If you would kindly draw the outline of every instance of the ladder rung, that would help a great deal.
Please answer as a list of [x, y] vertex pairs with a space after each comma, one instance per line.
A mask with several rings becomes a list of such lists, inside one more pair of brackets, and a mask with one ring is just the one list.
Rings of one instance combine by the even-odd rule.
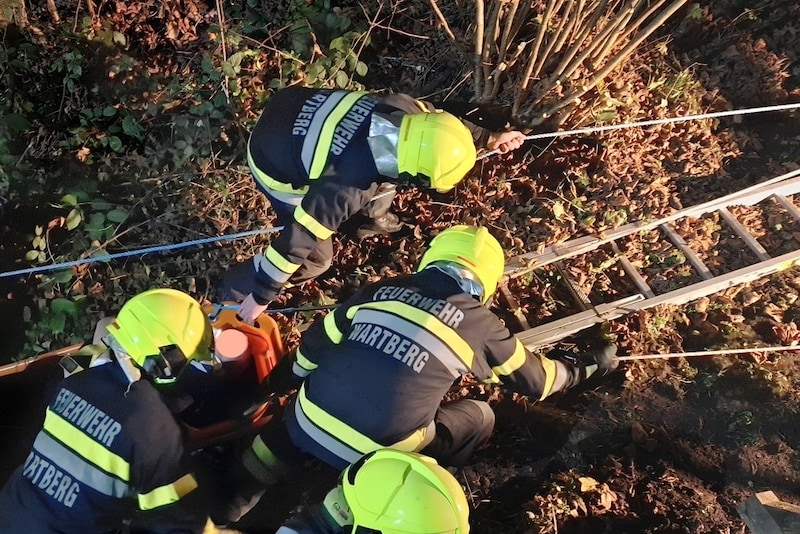
[[800, 209], [789, 198], [779, 195], [775, 195], [773, 198], [793, 217], [798, 221], [800, 221]]
[[[800, 168], [758, 184], [705, 203], [678, 211], [658, 220], [635, 222], [597, 234], [582, 237], [545, 247], [541, 252], [528, 253], [511, 258], [506, 262], [505, 276], [511, 278], [521, 276], [526, 273], [554, 262], [592, 251], [609, 242], [636, 233], [645, 232], [662, 226], [666, 223], [686, 217], [699, 217], [707, 213], [715, 211], [721, 206], [740, 205], [754, 205], [769, 197], [780, 195], [789, 195], [800, 193]], [[697, 270], [702, 273], [702, 269]]]
[[770, 258], [770, 256], [766, 250], [756, 239], [739, 221], [726, 207], [720, 207], [718, 211], [728, 225], [748, 246], [758, 257], [762, 262]]
[[530, 329], [530, 325], [525, 315], [520, 308], [518, 301], [505, 284], [499, 286], [500, 294], [510, 308], [521, 328], [525, 330]]
[[655, 297], [654, 293], [634, 265], [630, 261], [627, 256], [623, 255], [616, 242], [612, 240], [611, 246], [614, 253], [617, 257], [624, 271], [633, 282], [639, 292], [648, 298]]
[[565, 281], [568, 289], [575, 302], [580, 306], [582, 310], [587, 310], [592, 309], [593, 305], [588, 297], [579, 286], [577, 282], [568, 271], [563, 262], [559, 261], [554, 263], [555, 266], [559, 273]]
[[703, 279], [707, 280], [711, 279], [713, 275], [706, 265], [702, 261], [699, 257], [688, 245], [685, 241], [675, 230], [670, 224], [665, 223], [659, 226], [667, 235], [670, 240], [686, 257], [691, 264]]
[[638, 294], [611, 303], [598, 305], [592, 310], [582, 312], [535, 327], [516, 335], [528, 349], [554, 342], [602, 321], [611, 320], [636, 311], [664, 304], [680, 305], [717, 292], [735, 285], [751, 282], [765, 276], [796, 266], [800, 266], [800, 250], [796, 250], [775, 258], [721, 275], [710, 280], [703, 281], [648, 299]]

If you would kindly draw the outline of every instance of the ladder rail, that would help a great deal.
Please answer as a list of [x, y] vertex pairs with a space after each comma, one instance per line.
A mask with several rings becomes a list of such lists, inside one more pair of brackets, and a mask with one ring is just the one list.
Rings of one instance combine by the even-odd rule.
[[748, 206], [756, 204], [769, 197], [774, 196], [780, 197], [800, 192], [800, 168], [755, 185], [708, 202], [676, 212], [658, 220], [634, 222], [602, 233], [589, 235], [546, 247], [540, 252], [528, 253], [510, 258], [506, 263], [504, 275], [506, 279], [512, 279], [549, 264], [593, 251], [603, 245], [635, 233], [648, 231], [685, 217], [697, 217], [724, 207], [738, 205]]
[[594, 324], [617, 318], [633, 312], [666, 304], [681, 305], [737, 285], [754, 281], [765, 276], [777, 273], [795, 266], [800, 266], [800, 249], [706, 280], [650, 298], [638, 294], [607, 304], [596, 305], [594, 309], [578, 313], [565, 318], [550, 322], [516, 334], [525, 346], [530, 349], [553, 342], [578, 332]]
[[[731, 206], [752, 206], [768, 198], [773, 199], [800, 223], [800, 209], [787, 197], [800, 192], [800, 168], [761, 183], [696, 206], [681, 210], [659, 220], [632, 223], [603, 233], [585, 236], [546, 247], [539, 252], [524, 254], [510, 259], [506, 265], [504, 282], [553, 263], [582, 311], [532, 328], [526, 328], [516, 335], [528, 349], [557, 341], [598, 323], [618, 318], [633, 312], [666, 304], [681, 305], [737, 285], [749, 282], [800, 265], [800, 248], [772, 258], [764, 247], [727, 208]], [[621, 253], [617, 240], [641, 232], [655, 230], [661, 231], [670, 242], [683, 253], [694, 270], [702, 280], [662, 294], [656, 294], [626, 255]], [[721, 218], [757, 257], [758, 262], [715, 277], [699, 256], [685, 241], [671, 223], [685, 217], [698, 217], [713, 211], [719, 212]], [[581, 289], [566, 269], [564, 261], [593, 251], [608, 243], [628, 278], [632, 280], [637, 292], [608, 303], [596, 304]]]

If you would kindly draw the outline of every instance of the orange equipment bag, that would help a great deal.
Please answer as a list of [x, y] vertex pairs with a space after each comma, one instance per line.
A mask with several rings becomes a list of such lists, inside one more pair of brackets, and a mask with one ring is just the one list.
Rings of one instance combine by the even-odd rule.
[[[254, 326], [239, 320], [234, 309], [222, 309], [216, 313], [211, 324], [214, 330], [226, 330], [232, 328], [244, 333], [247, 337], [256, 375], [257, 382], [264, 395], [238, 416], [198, 428], [190, 425], [185, 422], [181, 422], [186, 434], [189, 448], [195, 450], [234, 439], [244, 435], [254, 434], [269, 422], [279, 409], [279, 400], [271, 397], [267, 388], [269, 375], [287, 353], [276, 322], [269, 316], [262, 314], [257, 320]], [[209, 314], [216, 312], [214, 304], [204, 306], [204, 313]]]

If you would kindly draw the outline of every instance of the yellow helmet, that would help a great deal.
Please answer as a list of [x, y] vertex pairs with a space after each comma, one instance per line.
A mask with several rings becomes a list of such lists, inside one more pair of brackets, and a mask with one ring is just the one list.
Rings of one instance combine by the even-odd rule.
[[462, 277], [474, 276], [481, 287], [480, 297], [481, 303], [486, 303], [496, 290], [498, 283], [504, 273], [504, 254], [500, 243], [490, 234], [486, 228], [464, 225], [456, 225], [441, 232], [435, 237], [421, 259], [418, 270], [421, 270], [435, 262], [443, 262], [454, 263], [466, 269], [467, 273], [462, 273]]
[[425, 177], [429, 181], [429, 186], [440, 192], [447, 192], [460, 182], [476, 162], [476, 149], [469, 129], [457, 117], [445, 112], [435, 113], [417, 113], [405, 115], [401, 123], [397, 150], [398, 168], [399, 173], [407, 173], [417, 178]]
[[359, 528], [376, 530], [384, 534], [469, 534], [469, 509], [463, 490], [455, 478], [445, 469], [438, 465], [434, 459], [418, 454], [389, 449], [381, 449], [366, 455], [346, 469], [342, 475], [342, 490], [353, 517], [352, 532], [358, 532]]
[[174, 382], [190, 359], [206, 360], [211, 358], [212, 330], [208, 318], [197, 301], [181, 291], [165, 288], [147, 290], [135, 296], [125, 303], [114, 321], [108, 328], [109, 333], [124, 352], [130, 356], [134, 363], [159, 383]]

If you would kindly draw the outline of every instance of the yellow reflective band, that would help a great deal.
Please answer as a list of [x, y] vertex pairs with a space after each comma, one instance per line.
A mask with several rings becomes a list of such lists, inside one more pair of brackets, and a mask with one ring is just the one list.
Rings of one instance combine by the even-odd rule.
[[[300, 389], [297, 395], [298, 407], [311, 423], [326, 433], [340, 440], [359, 453], [363, 454], [387, 447], [379, 444], [363, 434], [330, 415], [307, 398], [304, 384]], [[426, 443], [426, 439], [429, 429], [435, 430], [435, 425], [431, 423], [425, 427], [417, 429], [406, 438], [394, 444], [388, 446], [390, 448], [410, 452], [415, 451]]]
[[305, 194], [308, 190], [310, 186], [305, 186], [296, 189], [291, 184], [287, 184], [274, 179], [262, 171], [255, 165], [250, 152], [250, 146], [248, 141], [247, 150], [247, 163], [256, 181], [258, 181], [261, 185], [267, 189], [283, 193], [300, 194]]
[[325, 316], [323, 320], [323, 324], [325, 332], [332, 343], [336, 344], [340, 344], [342, 342], [344, 335], [339, 329], [336, 323], [335, 318], [335, 312], [330, 312]]
[[384, 447], [329, 414], [309, 400], [306, 396], [305, 387], [304, 383], [297, 394], [298, 406], [303, 413], [314, 425], [326, 433], [333, 436], [342, 441], [361, 454], [365, 454]]
[[336, 127], [353, 106], [365, 93], [363, 92], [354, 92], [346, 95], [329, 114], [320, 130], [319, 139], [314, 154], [312, 163], [309, 169], [309, 178], [313, 180], [319, 178], [324, 171], [333, 140], [333, 135]]
[[301, 265], [293, 263], [286, 259], [271, 246], [267, 248], [267, 249], [264, 255], [273, 266], [284, 273], [290, 275], [299, 269]]
[[303, 209], [302, 205], [298, 205], [295, 209], [293, 214], [296, 221], [310, 232], [314, 236], [318, 239], [323, 241], [327, 239], [332, 235], [334, 231], [325, 227]]
[[43, 429], [64, 445], [79, 455], [83, 459], [125, 482], [130, 482], [130, 464], [123, 458], [97, 442], [65, 419], [47, 408]]
[[310, 360], [302, 354], [301, 350], [298, 348], [296, 352], [296, 364], [305, 371], [310, 372], [316, 369], [318, 365]]
[[[435, 432], [435, 422], [432, 421], [427, 427], [419, 428], [403, 440], [391, 445], [390, 448], [409, 452], [419, 451], [430, 443], [433, 439]], [[431, 433], [429, 438], [429, 432]]]
[[198, 487], [198, 485], [193, 475], [187, 474], [174, 482], [154, 489], [150, 492], [138, 495], [138, 501], [140, 510], [144, 511], [153, 509], [175, 503], [183, 497]]
[[450, 348], [454, 355], [464, 363], [470, 370], [474, 361], [474, 352], [471, 347], [454, 329], [450, 327], [433, 314], [398, 301], [383, 301], [378, 303], [367, 303], [358, 307], [365, 309], [371, 309], [393, 313], [417, 325], [439, 339]]
[[558, 370], [558, 366], [555, 360], [552, 360], [544, 356], [539, 356], [539, 359], [542, 365], [545, 375], [545, 382], [542, 390], [542, 394], [539, 400], [543, 400], [550, 394], [554, 384]]
[[493, 372], [492, 376], [482, 381], [483, 383], [488, 384], [499, 384], [501, 381], [499, 377], [496, 373]]
[[276, 458], [272, 451], [267, 446], [263, 441], [260, 435], [257, 435], [251, 445], [251, 449], [262, 464], [267, 467], [283, 467], [283, 462]]
[[279, 479], [291, 469], [291, 466], [285, 463], [274, 455], [274, 454], [263, 441], [260, 435], [257, 435], [251, 444], [250, 448], [243, 453], [242, 457], [242, 461], [247, 471], [265, 485], [271, 485], [279, 481]]
[[519, 339], [516, 339], [515, 349], [513, 354], [502, 364], [492, 368], [492, 370], [496, 375], [503, 376], [509, 375], [521, 368], [524, 364], [526, 360], [526, 351]]

